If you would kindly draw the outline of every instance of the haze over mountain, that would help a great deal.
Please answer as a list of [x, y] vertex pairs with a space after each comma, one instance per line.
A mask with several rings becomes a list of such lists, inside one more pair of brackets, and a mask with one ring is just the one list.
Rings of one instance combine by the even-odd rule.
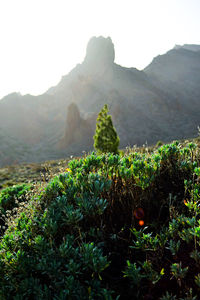
[[168, 141], [179, 138], [193, 137], [197, 135], [197, 127], [200, 121], [200, 45], [190, 45], [176, 46], [165, 54], [155, 57], [151, 64], [142, 71], [132, 68], [126, 68], [116, 64], [114, 46], [110, 38], [98, 37], [93, 37], [88, 44], [84, 61], [76, 66], [69, 74], [63, 77], [57, 86], [51, 88], [42, 95], [38, 96], [11, 94], [3, 98], [0, 102], [0, 166], [17, 162], [29, 162], [46, 160], [81, 154], [83, 150], [88, 151], [93, 149], [93, 135], [95, 130], [96, 116], [106, 102], [109, 106], [114, 123], [120, 138], [120, 147], [145, 144], [146, 140], [150, 144], [155, 143], [159, 140]]

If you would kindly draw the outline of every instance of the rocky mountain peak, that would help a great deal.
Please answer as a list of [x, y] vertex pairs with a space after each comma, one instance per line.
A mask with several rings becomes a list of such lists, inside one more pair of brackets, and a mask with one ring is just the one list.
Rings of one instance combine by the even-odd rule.
[[92, 37], [88, 44], [85, 60], [74, 68], [69, 74], [64, 76], [58, 85], [52, 88], [42, 95], [38, 96], [12, 94], [5, 97], [0, 101], [0, 167], [14, 162], [30, 162], [54, 159], [71, 155], [81, 155], [83, 151], [91, 151], [93, 147], [93, 137], [95, 130], [97, 114], [105, 103], [109, 104], [114, 123], [120, 138], [120, 147], [124, 148], [135, 144], [142, 145], [147, 141], [149, 145], [155, 143], [159, 140], [166, 141], [191, 137], [197, 135], [197, 126], [199, 126], [200, 112], [200, 45], [184, 45], [170, 50], [166, 53], [155, 58], [150, 65], [142, 71], [132, 68], [126, 68], [114, 63], [115, 56], [114, 45], [109, 37]]
[[114, 62], [115, 57], [115, 53], [114, 46], [110, 37], [105, 38], [101, 36], [99, 37], [92, 37], [89, 41], [87, 46], [85, 60], [84, 59], [84, 64], [89, 65], [94, 65], [103, 66], [112, 65]]
[[180, 46], [182, 45], [175, 45], [174, 49], [176, 50], [181, 49], [183, 49], [193, 51], [195, 52], [200, 51], [200, 45], [192, 44], [183, 44], [185, 45]]

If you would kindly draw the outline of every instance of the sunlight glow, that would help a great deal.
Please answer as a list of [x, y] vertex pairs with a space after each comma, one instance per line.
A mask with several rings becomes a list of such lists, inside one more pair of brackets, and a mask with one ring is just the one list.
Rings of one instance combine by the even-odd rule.
[[175, 44], [194, 43], [199, 44], [200, 21], [199, 17], [200, 5], [200, 0], [118, 0], [100, 0], [17, 0], [0, 0], [0, 98], [9, 93], [14, 92], [37, 94], [43, 93], [49, 88], [58, 83], [62, 75], [66, 75], [76, 64], [83, 61], [88, 40], [93, 36], [110, 36], [115, 46], [115, 62], [124, 66], [142, 69], [149, 64], [154, 57], [171, 49]]

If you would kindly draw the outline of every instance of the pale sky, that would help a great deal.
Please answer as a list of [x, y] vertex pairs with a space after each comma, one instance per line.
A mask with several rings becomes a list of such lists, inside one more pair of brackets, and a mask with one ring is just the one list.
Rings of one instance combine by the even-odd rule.
[[92, 36], [110, 36], [115, 46], [115, 62], [126, 67], [135, 67], [141, 70], [148, 65], [156, 55], [162, 54], [173, 48], [175, 44], [200, 44], [200, 0], [0, 0], [0, 98], [12, 92], [17, 92], [36, 95], [44, 93], [49, 88], [57, 84], [63, 75], [67, 74], [78, 63], [83, 61], [88, 41]]

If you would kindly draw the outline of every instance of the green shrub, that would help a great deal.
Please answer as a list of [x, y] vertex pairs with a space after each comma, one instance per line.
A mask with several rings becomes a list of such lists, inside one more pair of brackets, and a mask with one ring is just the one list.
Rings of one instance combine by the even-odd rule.
[[156, 146], [157, 148], [163, 145], [164, 143], [163, 142], [159, 140], [156, 144]]
[[0, 299], [120, 299], [148, 299], [198, 299], [199, 294], [200, 238], [200, 177], [199, 154], [198, 149], [193, 143], [183, 147], [177, 142], [167, 145], [163, 145], [152, 154], [136, 152], [123, 155], [105, 153], [100, 155], [92, 154], [80, 159], [70, 161], [66, 172], [57, 176], [44, 186], [43, 191], [34, 192], [33, 196], [27, 195], [28, 187], [15, 188], [14, 194], [9, 190], [1, 192], [2, 209], [12, 209], [16, 203], [15, 198], [27, 202], [25, 208], [18, 213], [16, 217], [12, 219], [0, 242]]
[[102, 153], [103, 152], [107, 152], [118, 153], [119, 142], [119, 138], [117, 134], [116, 130], [113, 125], [111, 116], [109, 115], [108, 114], [108, 107], [109, 106], [105, 105], [104, 106], [100, 112], [97, 119], [96, 130], [94, 137], [94, 148], [98, 151]]
[[9, 210], [13, 209], [16, 205], [16, 201], [20, 202], [25, 200], [25, 196], [28, 191], [30, 190], [31, 186], [27, 184], [21, 184], [9, 187], [8, 187], [0, 191], [0, 209], [3, 213], [4, 212], [9, 209]]

